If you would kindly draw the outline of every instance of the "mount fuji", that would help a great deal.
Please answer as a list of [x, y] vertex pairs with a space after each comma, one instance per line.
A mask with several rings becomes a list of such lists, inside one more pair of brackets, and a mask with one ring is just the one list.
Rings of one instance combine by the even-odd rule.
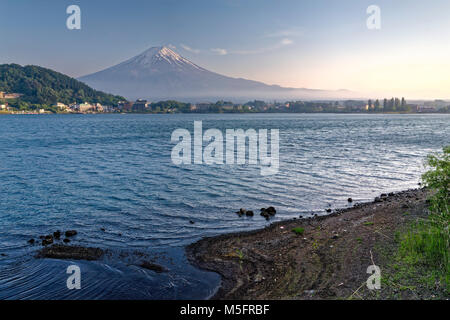
[[350, 92], [345, 90], [333, 91], [306, 89], [286, 88], [275, 85], [268, 85], [261, 82], [225, 76], [205, 69], [186, 59], [167, 47], [152, 47], [141, 54], [121, 63], [101, 71], [81, 77], [77, 79], [96, 89], [121, 95], [131, 99], [148, 99], [154, 101], [172, 99], [190, 102], [199, 102], [220, 100], [245, 101], [256, 99], [336, 99], [350, 96]]

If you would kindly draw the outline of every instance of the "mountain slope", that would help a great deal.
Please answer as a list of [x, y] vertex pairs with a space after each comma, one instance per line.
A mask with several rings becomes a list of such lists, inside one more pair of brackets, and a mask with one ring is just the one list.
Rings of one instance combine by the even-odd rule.
[[152, 47], [141, 54], [119, 64], [96, 73], [84, 76], [78, 79], [97, 89], [124, 95], [129, 99], [145, 98], [153, 100], [175, 99], [198, 102], [204, 100], [216, 100], [220, 99], [243, 100], [258, 98], [270, 99], [309, 98], [322, 98], [342, 95], [342, 93], [319, 90], [286, 88], [250, 80], [229, 77], [209, 71], [193, 63], [179, 55], [169, 48], [165, 47]]
[[51, 105], [60, 102], [67, 104], [75, 102], [82, 103], [80, 102], [100, 103], [104, 105], [116, 105], [118, 101], [125, 99], [122, 97], [116, 96], [95, 90], [83, 83], [75, 79], [52, 70], [37, 66], [22, 66], [15, 64], [4, 64], [0, 66], [0, 91], [12, 93], [19, 93], [24, 95], [20, 97], [21, 101], [27, 102], [32, 104]]

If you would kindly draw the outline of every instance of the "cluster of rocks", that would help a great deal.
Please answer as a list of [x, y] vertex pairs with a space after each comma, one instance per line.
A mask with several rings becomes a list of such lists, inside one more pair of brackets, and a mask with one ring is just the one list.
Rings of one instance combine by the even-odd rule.
[[386, 194], [384, 193], [379, 196], [381, 197], [375, 197], [374, 201], [375, 203], [379, 203], [387, 200], [389, 196], [394, 196], [394, 193], [392, 193]]
[[267, 219], [268, 220], [273, 216], [276, 214], [276, 209], [273, 207], [270, 207], [266, 208], [261, 208], [260, 213], [260, 215]]
[[[373, 202], [354, 203], [352, 208], [360, 208], [369, 207], [373, 204], [378, 205], [382, 203], [396, 203], [400, 200], [402, 204], [402, 208], [406, 209], [411, 207], [414, 202], [419, 200], [419, 197], [417, 195], [417, 189], [412, 189], [404, 191], [398, 192], [383, 193], [378, 196], [374, 198]], [[338, 214], [337, 215], [345, 212], [349, 210], [349, 208], [343, 208], [331, 210], [333, 209], [328, 208], [324, 210], [328, 213]], [[348, 202], [351, 203], [353, 202], [353, 198], [348, 198]], [[427, 198], [426, 202], [429, 203], [429, 201]], [[300, 218], [304, 218], [301, 215]]]
[[[268, 220], [277, 213], [275, 208], [271, 206], [272, 207], [265, 208], [261, 208], [260, 211], [260, 215], [264, 217]], [[241, 208], [240, 210], [236, 212], [240, 217], [245, 215], [250, 217], [254, 216], [254, 212], [250, 210], [248, 210]]]
[[[69, 245], [59, 244], [55, 244], [48, 246], [46, 246], [39, 250], [35, 258], [69, 259], [78, 260], [85, 260], [89, 261], [98, 260], [104, 256], [105, 254], [110, 253], [108, 250], [104, 250], [100, 248], [92, 247], [73, 246]], [[130, 264], [159, 273], [168, 272], [169, 270], [165, 267], [147, 260], [142, 261], [137, 263]], [[144, 256], [144, 253], [136, 251], [135, 254], [140, 257]], [[120, 257], [125, 256], [121, 253]]]
[[[44, 246], [50, 245], [57, 241], [61, 240], [63, 233], [65, 237], [62, 241], [65, 243], [69, 243], [70, 239], [69, 238], [74, 236], [78, 234], [76, 230], [68, 230], [64, 232], [64, 233], [59, 230], [56, 231], [52, 233], [54, 234], [43, 235], [39, 236], [40, 241], [41, 239], [41, 244]], [[26, 242], [32, 245], [38, 242], [39, 241], [32, 238]]]
[[239, 215], [240, 216], [253, 216], [254, 214], [254, 212], [250, 210], [248, 210], [241, 208], [240, 210], [235, 213]]
[[[100, 248], [92, 247], [86, 247], [62, 244], [63, 243], [53, 243], [60, 240], [61, 240], [64, 235], [65, 237], [62, 241], [65, 243], [71, 242], [69, 238], [77, 235], [77, 230], [68, 230], [64, 232], [57, 230], [51, 234], [38, 237], [42, 240], [43, 247], [38, 251], [35, 258], [71, 259], [78, 260], [98, 260], [108, 252], [108, 250], [104, 250]], [[134, 263], [136, 266], [159, 273], [168, 272], [166, 268], [150, 261], [145, 260], [138, 263]], [[31, 239], [27, 242], [34, 245], [38, 240]], [[136, 256], [144, 256], [142, 252], [135, 251]], [[107, 231], [103, 228], [100, 228], [101, 231]]]
[[[330, 213], [334, 211], [330, 208], [328, 208], [324, 210], [328, 213]], [[350, 197], [347, 199], [348, 203], [353, 203], [353, 198]], [[331, 206], [330, 203], [329, 206]]]

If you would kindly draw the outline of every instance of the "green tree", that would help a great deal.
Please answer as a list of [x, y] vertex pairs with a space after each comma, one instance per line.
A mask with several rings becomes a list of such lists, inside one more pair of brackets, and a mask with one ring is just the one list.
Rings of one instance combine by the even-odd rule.
[[380, 101], [377, 99], [375, 102], [374, 106], [375, 110], [376, 111], [380, 111], [381, 107], [380, 105]]

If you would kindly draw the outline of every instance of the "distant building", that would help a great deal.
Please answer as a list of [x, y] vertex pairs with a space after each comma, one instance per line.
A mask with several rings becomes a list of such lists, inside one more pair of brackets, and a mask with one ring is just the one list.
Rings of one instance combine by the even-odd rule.
[[0, 91], [0, 99], [3, 99], [5, 97], [5, 93]]
[[230, 111], [234, 110], [234, 106], [232, 105], [225, 105], [221, 107], [223, 110]]
[[196, 110], [200, 111], [204, 111], [209, 110], [210, 106], [211, 108], [211, 103], [199, 103], [197, 104], [196, 105]]
[[128, 101], [120, 101], [118, 104], [118, 108], [123, 112], [130, 112], [132, 111], [133, 103]]
[[95, 106], [90, 104], [86, 102], [85, 103], [79, 104], [77, 107], [77, 108], [80, 112], [84, 112], [95, 111], [96, 107]]
[[10, 93], [8, 94], [4, 93], [4, 98], [7, 99], [15, 99], [20, 97], [24, 94], [14, 93]]
[[70, 106], [68, 106], [63, 103], [57, 102], [55, 106], [60, 110], [62, 111], [69, 112], [72, 110], [68, 107]]
[[143, 112], [147, 111], [148, 107], [148, 103], [147, 100], [139, 99], [140, 100], [136, 100], [132, 107], [132, 111], [137, 112]]
[[432, 113], [437, 111], [435, 107], [429, 106], [417, 106], [417, 112], [420, 113]]
[[95, 111], [98, 112], [104, 112], [105, 108], [99, 103], [96, 103], [95, 107]]

